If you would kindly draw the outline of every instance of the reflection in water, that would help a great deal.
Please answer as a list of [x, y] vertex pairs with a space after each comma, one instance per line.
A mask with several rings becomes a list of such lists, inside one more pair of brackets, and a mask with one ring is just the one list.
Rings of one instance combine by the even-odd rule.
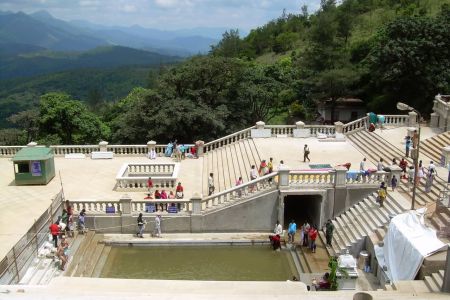
[[295, 272], [290, 254], [284, 251], [278, 252], [271, 250], [269, 246], [175, 246], [171, 247], [113, 247], [100, 277], [107, 278], [163, 279], [172, 280], [213, 280], [254, 281], [283, 281], [291, 278]]

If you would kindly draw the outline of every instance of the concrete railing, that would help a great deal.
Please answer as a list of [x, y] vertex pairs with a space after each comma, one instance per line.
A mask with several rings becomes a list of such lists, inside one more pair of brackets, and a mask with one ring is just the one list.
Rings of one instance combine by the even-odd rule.
[[83, 154], [88, 155], [96, 151], [100, 151], [100, 149], [99, 145], [57, 145], [49, 147], [52, 149], [55, 156], [63, 156], [67, 154]]
[[149, 200], [135, 201], [131, 201], [131, 213], [154, 213], [158, 212], [177, 213], [189, 213], [191, 209], [190, 204], [190, 199], [147, 199]]
[[408, 126], [410, 117], [409, 115], [385, 115], [385, 125], [394, 126]]
[[103, 200], [99, 201], [95, 200], [70, 200], [74, 213], [77, 214], [83, 209], [85, 209], [87, 213], [94, 214], [103, 214], [107, 213], [107, 207], [108, 209], [108, 213], [119, 213], [121, 210], [121, 205], [118, 200], [104, 201]]
[[202, 198], [201, 200], [202, 206], [201, 204], [202, 210], [206, 209], [238, 199], [244, 199], [254, 195], [259, 192], [266, 191], [271, 189], [275, 189], [278, 185], [274, 182], [279, 172], [274, 172], [269, 174], [235, 187], [226, 190], [216, 194]]
[[27, 147], [25, 146], [0, 146], [0, 157], [12, 157], [19, 151], [23, 148]]
[[290, 137], [293, 136], [293, 132], [296, 127], [295, 125], [265, 125], [264, 128], [267, 129], [271, 129], [271, 135], [274, 136], [281, 135], [285, 135]]
[[[271, 134], [274, 138], [275, 137], [279, 135], [284, 135], [289, 137], [293, 137], [294, 135], [294, 130], [298, 128], [296, 125], [266, 125], [265, 124], [264, 129], [269, 129], [271, 130]], [[313, 136], [317, 136], [317, 134], [325, 134], [328, 136], [334, 135], [336, 131], [335, 126], [329, 125], [305, 125], [305, 126], [301, 128], [308, 129], [310, 130], [310, 135]]]
[[378, 171], [365, 175], [362, 173], [356, 174], [358, 173], [353, 173], [352, 176], [348, 173], [347, 172], [346, 180], [346, 184], [379, 184], [382, 182], [386, 182], [384, 183], [388, 184], [390, 179], [389, 175], [392, 173], [388, 172], [382, 171]]
[[368, 128], [368, 116], [364, 117], [348, 123], [343, 126], [343, 133], [346, 134], [357, 131], [364, 130]]
[[157, 164], [155, 163], [125, 163], [119, 170], [116, 177], [116, 191], [131, 191], [135, 192], [142, 191], [147, 191], [147, 185], [148, 177], [152, 176], [153, 188], [170, 189], [176, 188], [179, 169], [179, 163], [173, 163]]
[[205, 153], [232, 143], [240, 140], [249, 138], [251, 135], [251, 129], [255, 128], [255, 126], [253, 126], [234, 133], [218, 139], [212, 141], [204, 144], [203, 147]]
[[334, 185], [335, 179], [336, 174], [334, 170], [326, 171], [321, 171], [299, 170], [293, 170], [289, 172], [289, 184], [294, 186], [303, 185], [307, 186], [310, 185]]

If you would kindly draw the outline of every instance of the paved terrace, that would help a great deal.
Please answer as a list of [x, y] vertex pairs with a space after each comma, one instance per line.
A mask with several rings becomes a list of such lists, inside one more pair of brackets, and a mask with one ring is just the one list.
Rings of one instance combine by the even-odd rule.
[[[56, 156], [55, 160], [56, 176], [47, 186], [16, 186], [14, 182], [13, 163], [9, 158], [0, 158], [0, 204], [2, 208], [0, 212], [0, 258], [4, 256], [20, 238], [32, 225], [37, 218], [49, 207], [52, 197], [59, 192], [62, 183], [66, 199], [73, 200], [115, 200], [125, 193], [114, 191], [116, 173], [125, 162], [135, 163], [146, 162], [165, 163], [172, 162], [170, 158], [159, 157], [155, 160], [151, 161], [144, 157], [116, 157], [112, 160], [68, 159]], [[280, 160], [284, 160], [286, 166], [293, 169], [309, 169], [308, 163], [303, 163], [303, 144], [309, 144], [311, 163], [329, 164], [333, 166], [349, 162], [352, 164], [352, 169], [358, 169], [363, 155], [348, 142], [331, 142], [321, 141], [315, 138], [293, 138], [279, 137], [254, 139], [262, 159], [274, 158], [274, 165], [277, 166]], [[185, 189], [185, 197], [190, 198], [194, 192], [202, 192], [202, 179], [208, 174], [203, 174], [203, 158], [197, 159], [186, 159], [182, 161], [178, 178], [182, 183]], [[404, 147], [401, 143], [406, 132], [406, 127], [396, 129], [386, 130], [379, 134], [399, 147]], [[422, 128], [422, 139], [438, 134], [429, 128]], [[145, 192], [127, 192], [135, 200], [143, 200]], [[438, 168], [439, 174], [445, 179], [447, 171], [443, 168]], [[375, 167], [369, 160], [366, 164], [366, 168]]]

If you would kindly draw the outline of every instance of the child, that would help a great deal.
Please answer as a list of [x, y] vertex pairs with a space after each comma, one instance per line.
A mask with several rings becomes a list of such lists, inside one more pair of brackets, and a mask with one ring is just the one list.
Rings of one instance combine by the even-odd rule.
[[398, 181], [395, 175], [394, 174], [391, 180], [391, 185], [392, 191], [396, 191], [395, 190], [397, 186], [397, 183]]

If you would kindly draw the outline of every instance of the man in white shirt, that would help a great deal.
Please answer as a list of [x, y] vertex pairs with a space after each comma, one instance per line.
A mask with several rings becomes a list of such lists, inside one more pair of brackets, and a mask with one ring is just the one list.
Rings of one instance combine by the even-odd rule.
[[430, 161], [430, 163], [428, 169], [428, 170], [433, 176], [436, 175], [436, 168], [433, 162], [434, 161]]
[[365, 171], [365, 166], [366, 158], [362, 158], [364, 159], [360, 162], [360, 171], [363, 172]]
[[209, 174], [208, 183], [208, 195], [212, 195], [214, 192], [215, 188], [214, 186], [213, 173], [211, 173]]
[[274, 230], [274, 234], [276, 235], [279, 234], [277, 235], [282, 235], [283, 230], [281, 225], [279, 221], [277, 220]]
[[277, 168], [277, 170], [280, 170], [285, 169], [284, 161], [282, 160], [281, 160]]

